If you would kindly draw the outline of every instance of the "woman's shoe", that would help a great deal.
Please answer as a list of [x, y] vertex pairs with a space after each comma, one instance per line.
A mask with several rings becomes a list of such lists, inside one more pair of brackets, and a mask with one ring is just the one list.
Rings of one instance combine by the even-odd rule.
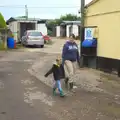
[[68, 84], [69, 78], [65, 78], [65, 88], [69, 89], [68, 88]]
[[74, 89], [73, 88], [73, 82], [71, 82], [70, 84], [69, 82], [70, 90]]
[[70, 91], [75, 93], [75, 90], [73, 88], [73, 82], [69, 83], [70, 87]]

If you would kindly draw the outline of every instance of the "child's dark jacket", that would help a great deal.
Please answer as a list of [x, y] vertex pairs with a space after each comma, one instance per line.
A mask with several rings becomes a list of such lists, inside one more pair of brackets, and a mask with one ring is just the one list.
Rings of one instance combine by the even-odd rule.
[[53, 64], [52, 68], [45, 74], [45, 78], [46, 77], [51, 74], [53, 73], [53, 76], [55, 81], [65, 78], [65, 74], [63, 65], [61, 64], [62, 65]]

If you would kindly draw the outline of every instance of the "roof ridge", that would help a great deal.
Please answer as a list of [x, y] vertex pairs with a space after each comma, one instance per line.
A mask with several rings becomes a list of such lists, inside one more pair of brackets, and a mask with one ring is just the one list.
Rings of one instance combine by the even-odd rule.
[[87, 7], [88, 7], [99, 1], [100, 0], [92, 0], [91, 2], [84, 6]]

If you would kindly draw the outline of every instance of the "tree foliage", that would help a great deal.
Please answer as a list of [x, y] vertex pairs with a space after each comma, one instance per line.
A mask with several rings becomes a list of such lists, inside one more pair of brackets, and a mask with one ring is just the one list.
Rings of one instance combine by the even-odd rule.
[[55, 25], [55, 20], [50, 20], [52, 21], [48, 21], [46, 24], [46, 26], [48, 30], [52, 31], [52, 30]]
[[0, 12], [0, 28], [4, 28], [7, 27], [6, 23], [2, 14]]
[[80, 20], [80, 17], [76, 16], [78, 15], [71, 14], [67, 14], [65, 15], [60, 17], [61, 20], [64, 21], [73, 21]]
[[48, 29], [50, 26], [50, 28], [54, 26], [59, 25], [63, 22], [61, 21], [73, 21], [80, 20], [80, 17], [76, 16], [78, 15], [70, 14], [65, 14], [67, 15], [62, 15], [59, 19], [55, 19], [48, 22], [47, 25]]
[[52, 26], [56, 25], [60, 25], [62, 22], [63, 21], [73, 21], [80, 20], [80, 17], [76, 16], [78, 15], [70, 14], [65, 14], [67, 15], [63, 15], [58, 19], [53, 20], [48, 22], [48, 24]]
[[53, 31], [53, 29], [56, 25], [60, 25], [63, 21], [75, 21], [80, 20], [80, 17], [76, 16], [78, 15], [70, 14], [65, 14], [67, 15], [62, 15], [59, 19], [55, 19], [47, 22], [46, 25], [49, 31]]
[[19, 16], [16, 18], [26, 18], [26, 16]]

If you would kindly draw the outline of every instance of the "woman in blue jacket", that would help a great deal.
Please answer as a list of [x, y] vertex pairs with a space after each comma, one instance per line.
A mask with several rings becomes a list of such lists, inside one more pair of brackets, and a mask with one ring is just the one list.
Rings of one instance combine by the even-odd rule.
[[66, 87], [68, 87], [68, 83], [69, 81], [70, 90], [73, 90], [74, 77], [75, 73], [79, 66], [79, 60], [80, 62], [79, 57], [79, 52], [78, 47], [75, 41], [75, 36], [74, 34], [70, 35], [70, 39], [64, 44], [62, 52], [63, 66], [64, 64], [65, 73], [66, 81], [65, 79]]

